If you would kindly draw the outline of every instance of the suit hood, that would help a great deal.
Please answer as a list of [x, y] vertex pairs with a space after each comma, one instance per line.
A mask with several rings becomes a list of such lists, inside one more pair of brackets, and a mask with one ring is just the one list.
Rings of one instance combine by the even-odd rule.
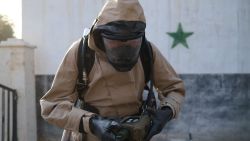
[[110, 28], [111, 27], [119, 27], [114, 30], [118, 31], [123, 30], [123, 31], [132, 33], [133, 32], [143, 31], [144, 33], [146, 26], [146, 22], [143, 10], [138, 0], [108, 0], [98, 15], [92, 26], [90, 31], [88, 43], [90, 48], [96, 51], [96, 53], [104, 53], [101, 47], [102, 46], [102, 42], [100, 34], [105, 30]]

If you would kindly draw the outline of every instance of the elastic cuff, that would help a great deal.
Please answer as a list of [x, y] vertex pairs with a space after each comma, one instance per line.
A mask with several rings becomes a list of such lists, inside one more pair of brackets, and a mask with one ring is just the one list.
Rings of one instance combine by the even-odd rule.
[[166, 106], [171, 108], [171, 109], [173, 113], [172, 118], [175, 118], [176, 117], [176, 113], [175, 109], [173, 105], [167, 102], [165, 102], [161, 104], [161, 109], [162, 107], [166, 107]]
[[179, 117], [178, 116], [179, 111], [180, 113], [180, 108], [182, 101], [183, 103], [184, 98], [183, 96], [177, 93], [176, 93], [172, 92], [174, 93], [169, 93], [167, 96], [167, 97], [162, 98], [161, 101], [161, 107], [165, 106], [169, 106], [173, 111], [173, 118]]
[[79, 131], [80, 133], [84, 133], [83, 120], [82, 118], [84, 117], [82, 115], [79, 126]]
[[90, 126], [89, 125], [89, 121], [91, 117], [95, 115], [96, 114], [88, 112], [84, 114], [82, 118], [83, 124], [83, 128], [86, 133], [91, 133]]

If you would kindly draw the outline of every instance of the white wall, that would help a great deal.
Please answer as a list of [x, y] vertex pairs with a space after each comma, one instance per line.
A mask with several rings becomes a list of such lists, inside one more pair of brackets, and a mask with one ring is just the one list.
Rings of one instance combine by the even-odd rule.
[[[155, 1], [149, 0], [140, 0], [143, 6], [147, 20], [147, 38], [155, 43], [174, 67], [178, 73], [250, 73], [249, 55], [250, 51], [250, 0], [170, 0], [159, 0]], [[90, 27], [105, 1], [106, 0], [74, 0], [70, 1], [60, 0], [23, 0], [23, 39], [28, 42], [37, 46], [36, 53], [36, 74], [54, 74], [64, 54], [71, 42], [77, 39], [81, 36], [84, 27]], [[173, 49], [171, 47], [173, 39], [166, 34], [166, 32], [175, 32], [180, 21], [183, 27], [184, 31], [194, 32], [194, 34], [187, 39], [190, 49], [187, 49], [180, 45]]]
[[[36, 115], [35, 98], [36, 100], [35, 85], [34, 62], [34, 51], [35, 47], [27, 43], [22, 40], [14, 39], [9, 39], [0, 43], [0, 58], [1, 56], [0, 63], [0, 84], [3, 84], [11, 88], [17, 89], [17, 114], [16, 112], [17, 118], [17, 137], [19, 141], [37, 141], [37, 133], [36, 135], [37, 128], [36, 124], [37, 122]], [[2, 105], [2, 100], [1, 103]]]

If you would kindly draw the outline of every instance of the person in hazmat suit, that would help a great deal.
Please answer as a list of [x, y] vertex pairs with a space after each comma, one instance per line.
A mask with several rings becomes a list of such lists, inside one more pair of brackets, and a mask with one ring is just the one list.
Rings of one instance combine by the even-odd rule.
[[[57, 71], [50, 90], [42, 97], [40, 101], [42, 117], [48, 122], [61, 128], [65, 129], [62, 137], [62, 141], [123, 141], [127, 140], [148, 141], [155, 135], [161, 132], [167, 122], [177, 116], [184, 98], [185, 93], [183, 81], [178, 76], [174, 70], [154, 44], [146, 40], [145, 35], [146, 22], [143, 10], [138, 0], [108, 0], [102, 9], [92, 26], [90, 32], [85, 39], [88, 49], [94, 51], [94, 61], [90, 71], [87, 75], [88, 80], [87, 89], [79, 95], [90, 108], [85, 107], [79, 108], [74, 105], [79, 97], [76, 87], [79, 73], [77, 64], [80, 40], [78, 40], [71, 45]], [[151, 58], [147, 56], [143, 58], [149, 58], [152, 63], [150, 66], [152, 77], [151, 82], [157, 90], [160, 103], [158, 107], [154, 109], [146, 105], [142, 111], [143, 104], [143, 92], [146, 84], [146, 73], [144, 67], [146, 61], [142, 61], [141, 51], [143, 46], [151, 45]], [[142, 117], [142, 112], [150, 118], [146, 122], [142, 122], [143, 131], [135, 125], [129, 123], [124, 125], [124, 117], [130, 121], [140, 122], [141, 118], [135, 120], [128, 118], [133, 116]]]

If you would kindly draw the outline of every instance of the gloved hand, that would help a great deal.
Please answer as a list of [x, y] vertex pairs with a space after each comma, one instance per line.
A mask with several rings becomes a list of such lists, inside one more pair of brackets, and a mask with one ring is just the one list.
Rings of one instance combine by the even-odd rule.
[[102, 141], [119, 141], [116, 136], [114, 132], [112, 131], [117, 131], [121, 129], [121, 125], [117, 122], [114, 120], [109, 119], [101, 117], [102, 116], [94, 116], [90, 118], [90, 128], [91, 132], [95, 135]]
[[159, 109], [154, 112], [151, 111], [152, 116], [153, 114], [152, 124], [148, 134], [145, 139], [145, 141], [150, 141], [151, 138], [155, 135], [161, 132], [165, 125], [170, 119], [171, 121], [172, 115], [173, 117], [173, 112], [171, 108], [167, 106], [166, 106]]

